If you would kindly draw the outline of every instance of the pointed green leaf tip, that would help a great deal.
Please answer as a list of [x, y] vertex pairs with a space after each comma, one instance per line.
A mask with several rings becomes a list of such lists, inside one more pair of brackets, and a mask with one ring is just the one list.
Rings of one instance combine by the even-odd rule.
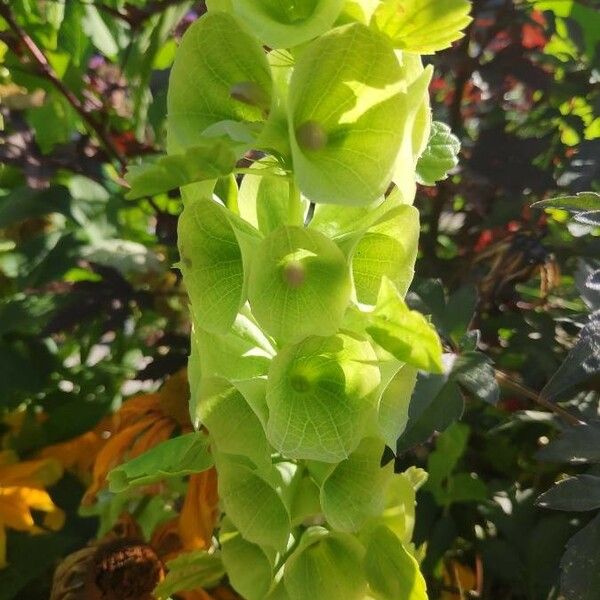
[[249, 281], [248, 295], [253, 314], [264, 329], [277, 340], [288, 341], [297, 341], [311, 334], [329, 335], [337, 332], [350, 299], [351, 283], [349, 267], [343, 254], [336, 244], [318, 232], [298, 227], [281, 227], [265, 238], [258, 248]]
[[265, 111], [269, 108], [272, 91], [271, 72], [264, 52], [257, 40], [243, 29], [236, 18], [224, 12], [209, 12], [196, 21], [187, 31], [178, 50], [170, 77], [168, 96], [168, 150], [170, 154], [178, 153], [197, 144], [198, 136], [211, 126], [223, 121], [246, 122], [263, 122], [266, 117]]
[[425, 150], [418, 160], [417, 167], [417, 179], [421, 184], [431, 186], [437, 182], [447, 178], [448, 172], [458, 164], [458, 153], [460, 150], [460, 141], [452, 134], [449, 126], [443, 123], [437, 121], [433, 123], [428, 143]]
[[130, 166], [125, 177], [131, 188], [125, 196], [129, 199], [134, 199], [146, 196], [150, 196], [169, 191], [192, 183], [214, 179], [228, 175], [234, 169], [236, 162], [236, 156], [231, 144], [222, 139], [214, 139], [204, 140], [198, 139], [195, 146], [189, 148], [182, 154], [161, 157], [156, 160]]
[[206, 470], [213, 465], [213, 459], [209, 449], [208, 437], [202, 433], [194, 432], [165, 441], [147, 452], [129, 461], [110, 471], [108, 478], [111, 492], [120, 493], [137, 486], [150, 484], [166, 478], [179, 477]]
[[417, 368], [438, 373], [442, 373], [442, 348], [440, 340], [434, 328], [420, 312], [410, 310], [400, 296], [394, 285], [388, 278], [384, 276], [376, 308], [369, 316], [369, 324], [366, 329], [376, 343], [400, 360]]
[[467, 0], [383, 0], [373, 15], [372, 22], [378, 30], [390, 37], [395, 47], [401, 49], [422, 54], [431, 54], [449, 47], [452, 42], [463, 37], [463, 30], [472, 20], [469, 14], [472, 4]]
[[294, 173], [302, 193], [313, 202], [353, 205], [367, 205], [383, 195], [391, 181], [404, 130], [404, 117], [407, 113], [405, 88], [400, 64], [389, 41], [377, 32], [359, 23], [333, 28], [307, 46], [299, 56], [290, 81], [288, 114]]
[[267, 435], [273, 446], [285, 456], [292, 458], [312, 459], [327, 462], [337, 462], [346, 458], [356, 449], [363, 434], [369, 415], [374, 413], [375, 393], [379, 385], [380, 377], [376, 354], [369, 343], [344, 334], [339, 334], [331, 337], [312, 336], [298, 344], [284, 347], [273, 360], [268, 376], [267, 399], [269, 418], [267, 425]]

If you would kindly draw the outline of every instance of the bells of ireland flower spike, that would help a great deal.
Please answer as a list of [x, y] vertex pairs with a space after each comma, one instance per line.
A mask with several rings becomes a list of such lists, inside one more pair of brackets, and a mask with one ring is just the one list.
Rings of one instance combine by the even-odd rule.
[[401, 66], [388, 38], [359, 22], [329, 30], [300, 53], [291, 78], [288, 103], [289, 129], [295, 177], [303, 194], [312, 202], [354, 205], [367, 205], [381, 197], [391, 183], [397, 156], [401, 145], [406, 107], [406, 87], [402, 77]]

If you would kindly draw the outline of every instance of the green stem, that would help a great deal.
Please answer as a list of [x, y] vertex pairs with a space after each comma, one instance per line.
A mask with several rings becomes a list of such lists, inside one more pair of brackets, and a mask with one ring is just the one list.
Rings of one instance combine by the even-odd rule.
[[298, 187], [290, 175], [289, 184], [288, 209], [288, 216], [286, 225], [300, 226], [301, 228], [304, 224], [304, 209], [300, 192]]

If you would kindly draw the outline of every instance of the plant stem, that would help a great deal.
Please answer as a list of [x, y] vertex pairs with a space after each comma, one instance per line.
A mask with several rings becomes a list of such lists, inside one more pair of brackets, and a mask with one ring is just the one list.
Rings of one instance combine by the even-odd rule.
[[288, 216], [287, 225], [302, 226], [304, 225], [304, 213], [300, 191], [292, 177], [290, 177], [289, 182], [288, 211]]
[[498, 383], [518, 393], [522, 396], [553, 412], [563, 419], [567, 423], [572, 426], [576, 426], [587, 425], [587, 423], [564, 409], [555, 404], [529, 388], [513, 380], [506, 374], [501, 371], [497, 370], [495, 372]]
[[127, 162], [100, 124], [85, 109], [77, 96], [60, 80], [43, 52], [29, 35], [16, 21], [8, 5], [0, 0], [0, 15], [7, 23], [25, 47], [36, 65], [38, 73], [60, 92], [73, 109], [77, 112], [90, 131], [94, 134], [105, 149], [119, 164], [123, 170]]

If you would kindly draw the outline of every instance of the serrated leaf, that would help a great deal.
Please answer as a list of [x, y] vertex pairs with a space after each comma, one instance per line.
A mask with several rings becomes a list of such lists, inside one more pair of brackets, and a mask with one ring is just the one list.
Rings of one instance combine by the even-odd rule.
[[417, 163], [417, 179], [421, 184], [432, 186], [438, 181], [446, 179], [449, 171], [453, 169], [458, 163], [458, 154], [460, 150], [460, 141], [453, 135], [449, 126], [444, 123], [433, 121], [429, 140], [424, 152], [421, 155]]
[[168, 572], [165, 578], [154, 590], [154, 595], [160, 600], [166, 600], [176, 592], [191, 591], [198, 588], [210, 588], [216, 586], [226, 573], [219, 554], [209, 554], [204, 550], [182, 553], [174, 559], [167, 562]]
[[141, 164], [129, 166], [125, 178], [131, 188], [126, 194], [126, 198], [131, 199], [154, 195], [172, 190], [193, 183], [215, 179], [226, 176], [234, 169], [236, 162], [236, 156], [229, 143], [223, 140], [216, 139], [203, 141], [198, 138], [197, 145], [187, 148], [185, 153], [161, 157], [153, 161], [148, 161]]
[[165, 441], [149, 450], [143, 454], [113, 469], [108, 475], [110, 490], [115, 493], [120, 493], [141, 485], [146, 485], [168, 478], [181, 477], [209, 469], [214, 463], [213, 458], [209, 450], [209, 441], [207, 435], [197, 432], [193, 432]]
[[440, 340], [435, 330], [421, 313], [410, 310], [401, 297], [392, 282], [384, 276], [376, 309], [368, 315], [368, 323], [366, 330], [377, 343], [396, 358], [401, 361], [423, 370], [440, 373], [442, 369], [442, 348]]
[[593, 192], [582, 192], [575, 195], [565, 196], [539, 201], [532, 204], [532, 207], [548, 209], [559, 209], [577, 213], [582, 212], [586, 212], [600, 210], [600, 194]]
[[372, 24], [380, 31], [390, 37], [395, 47], [401, 49], [424, 54], [430, 54], [449, 47], [451, 43], [463, 37], [463, 30], [472, 20], [470, 16], [471, 3], [467, 0], [383, 0], [373, 15]]
[[589, 511], [600, 508], [600, 477], [592, 475], [584, 474], [562, 480], [537, 498], [536, 503], [539, 506], [555, 510], [574, 511]]
[[386, 526], [378, 526], [369, 535], [364, 564], [366, 573], [370, 588], [377, 600], [428, 600], [426, 583], [415, 559], [404, 547], [398, 538]]

